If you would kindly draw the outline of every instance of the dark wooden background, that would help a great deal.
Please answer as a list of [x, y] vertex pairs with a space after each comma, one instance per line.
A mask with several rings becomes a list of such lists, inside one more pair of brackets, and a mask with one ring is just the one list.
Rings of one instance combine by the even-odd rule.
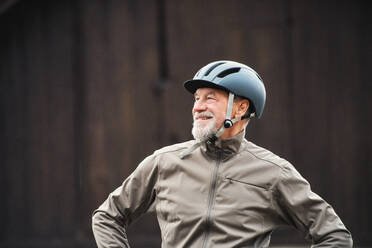
[[[90, 224], [91, 214], [137, 165], [143, 158], [162, 146], [190, 139], [192, 97], [182, 88], [182, 82], [192, 77], [200, 67], [214, 60], [227, 59], [240, 61], [253, 67], [262, 75], [267, 89], [267, 104], [262, 119], [251, 123], [247, 132], [247, 138], [289, 160], [310, 182], [314, 191], [330, 202], [354, 236], [355, 246], [372, 247], [372, 156], [371, 43], [371, 1], [239, 0], [224, 1], [200, 0], [175, 1], [169, 0], [147, 1], [143, 0], [15, 1], [0, 2], [0, 83], [1, 87], [0, 124], [1, 167], [0, 176], [0, 247], [94, 247]], [[153, 215], [148, 215], [134, 224], [128, 233], [134, 247], [159, 247], [159, 231]], [[274, 233], [273, 244], [305, 243], [300, 234], [290, 228]]]

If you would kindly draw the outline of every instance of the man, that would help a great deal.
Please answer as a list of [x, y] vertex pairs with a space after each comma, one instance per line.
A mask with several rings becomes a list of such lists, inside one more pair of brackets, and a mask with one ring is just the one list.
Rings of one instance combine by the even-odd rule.
[[194, 121], [192, 131], [195, 140], [162, 148], [146, 158], [119, 188], [115, 190], [93, 215], [93, 230], [98, 247], [129, 247], [125, 229], [130, 223], [148, 210], [151, 205], [155, 208], [162, 236], [162, 247], [269, 247], [271, 232], [280, 226], [287, 225], [295, 227], [311, 239], [314, 247], [352, 247], [352, 239], [350, 234], [329, 204], [312, 192], [308, 183], [289, 162], [260, 147], [244, 139], [246, 126], [250, 118], [262, 116], [266, 96], [265, 89], [261, 79], [256, 72], [246, 65], [230, 61], [217, 61], [204, 66], [192, 80], [185, 82], [185, 88], [195, 96], [193, 111]]

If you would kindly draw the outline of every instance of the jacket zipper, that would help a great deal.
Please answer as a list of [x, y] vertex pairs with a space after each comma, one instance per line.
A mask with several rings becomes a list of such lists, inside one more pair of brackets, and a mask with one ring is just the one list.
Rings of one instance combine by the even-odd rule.
[[210, 231], [211, 213], [213, 206], [215, 193], [217, 184], [217, 180], [218, 172], [221, 162], [221, 151], [218, 151], [216, 165], [214, 169], [213, 178], [209, 195], [208, 207], [207, 211], [206, 222], [206, 230], [204, 239], [203, 243], [202, 248], [205, 248], [207, 244], [207, 241], [209, 237]]

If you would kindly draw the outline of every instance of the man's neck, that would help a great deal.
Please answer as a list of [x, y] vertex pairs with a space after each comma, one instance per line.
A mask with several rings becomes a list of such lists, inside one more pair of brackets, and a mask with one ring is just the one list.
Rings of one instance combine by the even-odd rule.
[[237, 122], [232, 126], [232, 127], [225, 130], [224, 132], [220, 137], [220, 139], [227, 139], [232, 137], [236, 135], [242, 131], [245, 127], [245, 122], [241, 121]]

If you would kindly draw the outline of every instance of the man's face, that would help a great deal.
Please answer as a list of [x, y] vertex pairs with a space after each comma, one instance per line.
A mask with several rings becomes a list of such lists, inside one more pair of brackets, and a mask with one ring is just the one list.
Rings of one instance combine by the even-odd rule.
[[222, 126], [225, 119], [227, 106], [228, 102], [228, 94], [224, 91], [216, 89], [210, 88], [199, 88], [194, 95], [194, 104], [192, 112], [194, 119], [192, 134], [196, 140], [203, 140], [211, 135], [215, 134], [218, 129]]

